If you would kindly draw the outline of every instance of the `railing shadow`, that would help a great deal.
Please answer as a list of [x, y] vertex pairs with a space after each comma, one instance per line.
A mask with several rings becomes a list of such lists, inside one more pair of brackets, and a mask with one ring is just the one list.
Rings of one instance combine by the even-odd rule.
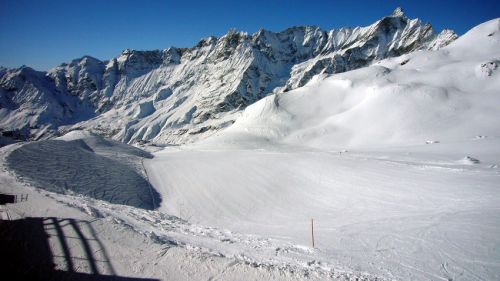
[[117, 275], [105, 248], [92, 225], [92, 221], [78, 220], [67, 218], [47, 217], [49, 218], [26, 218], [18, 220], [0, 220], [0, 264], [3, 269], [0, 272], [0, 277], [12, 280], [157, 280], [155, 279], [123, 277]]

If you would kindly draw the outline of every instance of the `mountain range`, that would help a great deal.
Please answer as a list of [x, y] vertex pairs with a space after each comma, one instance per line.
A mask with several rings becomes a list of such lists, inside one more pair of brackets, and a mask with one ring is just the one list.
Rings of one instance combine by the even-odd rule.
[[292, 27], [280, 32], [274, 32], [262, 29], [252, 35], [234, 30], [219, 38], [212, 36], [201, 40], [192, 48], [172, 48], [150, 51], [125, 50], [117, 57], [104, 62], [88, 55], [60, 65], [46, 72], [37, 71], [25, 66], [15, 69], [0, 68], [0, 128], [3, 138], [35, 140], [53, 137], [77, 129], [82, 129], [127, 143], [150, 142], [160, 144], [180, 144], [202, 139], [232, 124], [238, 115], [248, 106], [272, 93], [283, 93], [306, 85], [315, 75], [340, 73], [366, 66], [386, 58], [398, 56], [420, 50], [437, 50], [454, 41], [458, 37], [451, 29], [436, 33], [430, 24], [409, 18], [398, 7], [393, 13], [366, 27], [343, 28], [326, 31], [314, 26], [304, 26]]

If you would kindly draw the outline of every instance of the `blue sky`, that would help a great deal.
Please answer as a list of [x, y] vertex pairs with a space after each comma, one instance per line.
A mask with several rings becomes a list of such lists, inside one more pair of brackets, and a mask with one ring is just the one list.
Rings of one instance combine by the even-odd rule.
[[103, 60], [117, 56], [122, 50], [127, 48], [140, 50], [163, 49], [170, 46], [189, 47], [194, 45], [202, 38], [212, 35], [221, 36], [231, 28], [254, 33], [261, 27], [270, 30], [279, 31], [291, 26], [302, 25], [316, 25], [326, 29], [347, 26], [369, 25], [380, 18], [391, 13], [394, 8], [401, 6], [410, 18], [418, 17], [425, 22], [429, 22], [439, 31], [445, 28], [454, 29], [457, 33], [462, 34], [475, 25], [500, 16], [500, 1], [481, 0], [471, 1], [451, 1], [445, 0], [427, 1], [384, 1], [380, 0], [362, 1], [347, 1], [251, 0], [244, 1], [192, 0], [161, 1], [149, 0], [136, 1], [90, 0], [83, 1], [67, 0], [0, 0], [0, 65], [8, 67], [17, 67], [24, 64], [39, 70], [46, 70], [60, 64], [85, 55], [90, 55]]

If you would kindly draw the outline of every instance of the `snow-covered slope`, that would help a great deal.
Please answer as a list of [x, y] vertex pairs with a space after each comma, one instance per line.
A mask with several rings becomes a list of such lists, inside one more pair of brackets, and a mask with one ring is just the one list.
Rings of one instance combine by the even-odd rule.
[[22, 67], [18, 69], [7, 70], [0, 75], [0, 127], [4, 136], [12, 137], [16, 139], [37, 139], [46, 134], [52, 134], [57, 127], [66, 124], [72, 124], [95, 116], [93, 106], [81, 100], [76, 96], [61, 94], [56, 88], [52, 79], [43, 72], [39, 72], [27, 67]]
[[248, 107], [234, 125], [206, 142], [223, 144], [249, 142], [255, 139], [320, 148], [340, 148], [366, 146], [421, 144], [427, 141], [448, 141], [469, 140], [478, 135], [500, 136], [500, 106], [499, 102], [500, 76], [498, 66], [500, 62], [500, 43], [499, 20], [495, 19], [476, 27], [448, 46], [438, 51], [419, 51], [375, 63], [368, 67], [332, 76], [319, 76], [305, 86], [290, 92], [271, 95]]
[[325, 31], [317, 27], [293, 27], [280, 32], [261, 30], [252, 35], [232, 30], [222, 38], [208, 37], [191, 48], [172, 48], [156, 51], [141, 51], [125, 50], [119, 57], [103, 62], [87, 56], [55, 68], [46, 73], [36, 72], [26, 67], [0, 71], [0, 128], [9, 134], [16, 133], [22, 138], [49, 136], [61, 131], [83, 128], [124, 142], [151, 141], [159, 143], [181, 143], [196, 140], [233, 123], [236, 113], [272, 92], [285, 92], [304, 85], [315, 75], [323, 73], [338, 73], [365, 66], [372, 62], [422, 49], [435, 50], [448, 44], [457, 37], [452, 31], [446, 30], [436, 35], [430, 24], [422, 24], [420, 20], [407, 18], [399, 8], [393, 14], [365, 27], [343, 28]]
[[39, 188], [63, 194], [76, 194], [83, 195], [117, 204], [123, 204], [146, 209], [154, 209], [158, 207], [161, 201], [159, 194], [151, 187], [143, 170], [141, 161], [146, 158], [152, 158], [150, 154], [137, 148], [115, 141], [109, 140], [80, 131], [74, 131], [56, 140], [42, 140], [22, 145], [10, 153], [6, 159], [7, 165], [17, 176]]

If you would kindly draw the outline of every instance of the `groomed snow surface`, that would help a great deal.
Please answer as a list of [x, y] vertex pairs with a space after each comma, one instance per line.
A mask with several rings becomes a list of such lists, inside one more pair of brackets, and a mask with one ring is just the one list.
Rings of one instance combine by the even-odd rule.
[[[94, 216], [105, 247], [116, 249], [109, 256], [119, 276], [136, 276], [177, 280], [304, 280], [308, 279], [425, 280], [500, 280], [500, 106], [500, 19], [495, 19], [473, 29], [450, 45], [438, 51], [422, 51], [383, 61], [362, 69], [327, 77], [319, 76], [302, 88], [282, 94], [272, 95], [248, 107], [232, 126], [204, 141], [190, 146], [168, 147], [143, 160], [147, 173], [141, 174], [140, 160], [128, 165], [151, 182], [163, 200], [158, 210], [149, 211], [129, 206], [112, 204], [78, 195], [63, 195], [27, 188], [8, 172], [1, 173], [2, 190], [12, 192], [19, 190], [33, 194], [33, 201], [10, 206], [12, 213], [45, 216], [75, 216], [90, 220]], [[13, 164], [16, 153], [51, 146], [57, 152], [56, 140], [21, 146], [16, 144], [2, 148], [2, 156], [16, 176], [33, 177], [34, 173]], [[85, 136], [75, 134], [65, 141], [80, 145]], [[315, 248], [311, 247], [311, 218], [315, 224]], [[37, 187], [45, 181], [27, 181]], [[62, 154], [69, 153], [64, 145], [59, 147]], [[59, 168], [54, 166], [53, 175], [58, 176]], [[55, 200], [57, 205], [46, 205]]]

